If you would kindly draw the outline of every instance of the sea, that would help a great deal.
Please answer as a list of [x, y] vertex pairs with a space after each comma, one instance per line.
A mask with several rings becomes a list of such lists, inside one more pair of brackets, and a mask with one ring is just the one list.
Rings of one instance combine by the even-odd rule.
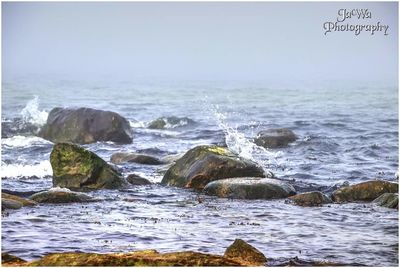
[[[52, 188], [52, 169], [48, 159], [54, 143], [36, 136], [38, 129], [45, 124], [49, 111], [55, 107], [87, 107], [118, 112], [130, 122], [134, 135], [132, 144], [121, 145], [110, 142], [99, 142], [83, 146], [109, 162], [112, 154], [118, 152], [140, 152], [160, 158], [169, 157], [176, 158], [195, 146], [211, 144], [224, 145], [241, 157], [254, 161], [280, 179], [293, 183], [298, 192], [318, 190], [328, 193], [339, 187], [376, 179], [399, 182], [398, 87], [371, 85], [336, 85], [332, 82], [321, 85], [304, 84], [283, 86], [265, 83], [206, 81], [167, 82], [108, 81], [91, 81], [60, 79], [10, 79], [2, 81], [1, 189], [28, 193]], [[235, 200], [207, 196], [193, 190], [164, 186], [159, 184], [169, 165], [154, 166], [130, 163], [117, 165], [124, 175], [135, 173], [155, 183], [147, 186], [131, 186], [125, 189], [92, 191], [87, 194], [102, 200], [94, 203], [47, 204], [13, 210], [3, 211], [1, 221], [2, 252], [7, 252], [27, 260], [33, 260], [53, 252], [124, 252], [147, 249], [154, 249], [160, 252], [189, 251], [220, 254], [237, 238], [241, 238], [260, 250], [271, 260], [279, 261], [296, 257], [306, 260], [322, 260], [372, 266], [398, 266], [398, 210], [380, 207], [372, 203], [331, 204], [320, 207], [298, 207], [282, 200]], [[265, 149], [254, 144], [253, 139], [259, 131], [270, 128], [289, 128], [297, 134], [298, 140], [283, 148]], [[148, 124], [161, 116], [166, 122], [166, 129], [148, 129]], [[170, 122], [173, 116], [180, 118], [179, 122]]]

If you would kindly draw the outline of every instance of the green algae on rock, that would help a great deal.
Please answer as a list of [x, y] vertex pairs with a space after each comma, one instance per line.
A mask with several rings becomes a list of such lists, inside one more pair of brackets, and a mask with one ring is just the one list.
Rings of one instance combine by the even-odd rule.
[[264, 177], [264, 172], [262, 168], [255, 163], [248, 160], [242, 159], [235, 155], [226, 148], [213, 145], [206, 145], [204, 146], [198, 146], [190, 150], [173, 164], [167, 171], [164, 176], [161, 183], [166, 185], [199, 189], [203, 189], [206, 184], [212, 181], [228, 178], [239, 177]]
[[270, 199], [285, 198], [292, 195], [296, 194], [294, 187], [284, 182], [275, 179], [247, 177], [241, 177], [237, 178], [231, 178], [213, 181], [206, 185], [204, 189], [204, 193], [209, 195], [213, 195], [224, 198], [251, 199], [264, 199], [268, 200]]
[[315, 206], [320, 206], [324, 204], [332, 203], [332, 201], [329, 197], [322, 193], [317, 191], [313, 191], [315, 192], [308, 192], [299, 194], [289, 197], [289, 200], [293, 202], [295, 204], [299, 206], [304, 206], [308, 207]]
[[373, 203], [375, 203], [380, 206], [389, 208], [398, 209], [399, 200], [398, 195], [398, 193], [384, 193], [373, 201]]
[[121, 174], [94, 153], [77, 145], [69, 143], [59, 143], [54, 146], [50, 156], [50, 160], [53, 171], [53, 186], [56, 187], [67, 188], [73, 190], [91, 190], [104, 188], [111, 189], [115, 189], [127, 185]]
[[377, 180], [374, 180], [365, 182], [341, 188], [333, 192], [332, 197], [333, 201], [341, 203], [341, 202], [362, 201], [372, 201], [380, 196], [385, 193], [398, 193], [398, 183], [391, 182], [387, 181]]
[[257, 266], [264, 266], [267, 261], [267, 259], [264, 255], [264, 254], [254, 247], [250, 245], [241, 239], [236, 239], [233, 244], [229, 246], [226, 250], [224, 254], [224, 257], [235, 260], [245, 261], [249, 262], [250, 265]]
[[163, 162], [155, 157], [143, 154], [130, 153], [126, 153], [120, 152], [112, 155], [110, 161], [114, 164], [121, 164], [125, 162], [132, 163], [136, 163], [150, 165], [159, 165], [163, 164]]
[[82, 144], [92, 143], [98, 141], [112, 141], [118, 143], [127, 144], [132, 142], [132, 131], [128, 120], [115, 112], [99, 110], [88, 108], [80, 108], [76, 109], [68, 108], [60, 108], [58, 107], [51, 110], [47, 119], [47, 123], [42, 128], [39, 133], [39, 136], [53, 142], [72, 142]]
[[39, 203], [76, 203], [91, 202], [95, 201], [92, 197], [85, 194], [81, 193], [74, 192], [67, 189], [51, 189], [51, 190], [39, 192], [29, 197], [31, 199]]

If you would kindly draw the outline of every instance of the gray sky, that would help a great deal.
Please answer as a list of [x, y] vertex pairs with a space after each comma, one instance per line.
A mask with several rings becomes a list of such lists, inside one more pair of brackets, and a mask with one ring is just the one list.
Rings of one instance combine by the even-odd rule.
[[[176, 80], [291, 80], [324, 81], [329, 80], [378, 81], [397, 86], [398, 62], [398, 12], [397, 3], [341, 3], [206, 3], [25, 3], [21, 2], [7, 3], [2, 2], [2, 68], [4, 78], [20, 75], [34, 74], [43, 75], [59, 75], [80, 78], [109, 76], [119, 78], [149, 77]], [[331, 32], [324, 36], [323, 23], [329, 21], [335, 22], [338, 15], [338, 9], [368, 8], [372, 15], [371, 19], [350, 19], [344, 22], [354, 24], [374, 24], [378, 22], [389, 26], [387, 37], [381, 31], [371, 36], [369, 32], [362, 32], [358, 37], [352, 32]]]

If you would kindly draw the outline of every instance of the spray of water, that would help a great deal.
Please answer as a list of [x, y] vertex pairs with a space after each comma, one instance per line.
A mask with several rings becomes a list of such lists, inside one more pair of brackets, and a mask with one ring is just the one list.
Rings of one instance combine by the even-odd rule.
[[21, 112], [21, 114], [22, 118], [25, 123], [30, 123], [37, 126], [41, 126], [45, 124], [47, 120], [48, 114], [47, 112], [39, 110], [39, 100], [38, 96], [34, 96], [34, 98], [28, 102]]

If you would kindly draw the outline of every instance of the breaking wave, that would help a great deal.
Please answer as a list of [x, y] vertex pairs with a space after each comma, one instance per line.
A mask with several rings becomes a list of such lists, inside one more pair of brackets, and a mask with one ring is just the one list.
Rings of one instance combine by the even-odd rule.
[[32, 177], [37, 177], [41, 178], [52, 175], [52, 168], [50, 162], [51, 161], [46, 160], [45, 161], [41, 161], [40, 163], [32, 165], [16, 164], [6, 164], [2, 161], [1, 168], [1, 177], [4, 178], [9, 178]]
[[34, 98], [28, 102], [24, 108], [22, 110], [20, 114], [21, 114], [23, 121], [23, 122], [32, 124], [37, 126], [41, 126], [45, 124], [47, 120], [48, 115], [47, 111], [39, 110], [39, 98], [38, 96], [34, 96]]

